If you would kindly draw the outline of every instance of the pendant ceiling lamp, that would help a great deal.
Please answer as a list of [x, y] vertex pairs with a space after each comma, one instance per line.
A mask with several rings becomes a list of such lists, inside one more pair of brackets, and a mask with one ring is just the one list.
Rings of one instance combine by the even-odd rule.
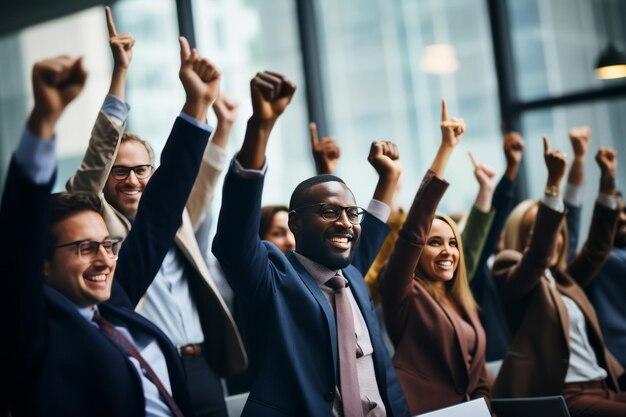
[[599, 79], [613, 79], [626, 77], [626, 53], [618, 48], [612, 41], [600, 55], [597, 61], [595, 69], [596, 75]]

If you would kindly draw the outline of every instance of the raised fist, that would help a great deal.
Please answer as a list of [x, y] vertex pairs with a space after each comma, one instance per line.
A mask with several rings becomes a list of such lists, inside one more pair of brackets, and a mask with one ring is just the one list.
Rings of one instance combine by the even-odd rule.
[[371, 145], [368, 160], [377, 172], [380, 177], [391, 177], [398, 178], [402, 171], [402, 166], [400, 162], [398, 149], [395, 143], [388, 141], [373, 141]]
[[265, 71], [257, 73], [250, 83], [253, 112], [252, 118], [259, 122], [275, 122], [289, 104], [296, 90], [296, 85], [281, 74], [269, 71]]

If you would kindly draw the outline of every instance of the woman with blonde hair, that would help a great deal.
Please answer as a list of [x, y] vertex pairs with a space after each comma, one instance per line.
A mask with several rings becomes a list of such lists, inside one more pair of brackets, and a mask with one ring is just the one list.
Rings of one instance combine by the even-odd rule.
[[404, 224], [400, 230], [387, 264], [380, 277], [380, 291], [387, 330], [395, 348], [393, 363], [402, 386], [412, 415], [423, 413], [483, 396], [489, 403], [489, 394], [485, 364], [485, 335], [478, 318], [476, 305], [469, 288], [461, 240], [455, 224], [449, 217], [434, 212], [448, 185], [443, 178], [444, 169], [453, 150], [459, 142], [465, 127], [463, 119], [447, 119], [445, 100], [442, 102], [442, 142], [430, 169], [423, 179]]
[[500, 397], [518, 397], [563, 395], [573, 417], [592, 416], [626, 416], [626, 393], [620, 393], [618, 379], [624, 371], [605, 346], [594, 309], [582, 289], [593, 280], [610, 252], [618, 216], [615, 183], [617, 158], [613, 149], [601, 148], [595, 157], [601, 170], [600, 194], [596, 203], [587, 242], [571, 262], [567, 263], [567, 231], [564, 220], [564, 206], [558, 190], [565, 173], [566, 163], [564, 155], [557, 150], [549, 150], [547, 138], [544, 138], [544, 156], [548, 172], [548, 179], [544, 197], [541, 201], [526, 201], [518, 205], [510, 215], [504, 230], [505, 250], [499, 253], [494, 264], [493, 271], [507, 321], [514, 336], [493, 388], [494, 395]]

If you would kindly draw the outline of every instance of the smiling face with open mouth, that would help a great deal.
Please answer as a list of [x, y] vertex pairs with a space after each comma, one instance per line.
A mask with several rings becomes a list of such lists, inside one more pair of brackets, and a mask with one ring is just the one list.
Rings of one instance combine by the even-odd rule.
[[447, 282], [453, 279], [459, 263], [459, 249], [457, 245], [457, 239], [451, 227], [443, 220], [436, 218], [433, 221], [429, 235], [420, 257], [418, 267], [426, 278], [434, 282]]
[[[90, 307], [106, 301], [110, 298], [112, 282], [116, 264], [115, 258], [109, 257], [102, 246], [98, 247], [98, 253], [91, 261], [86, 261], [79, 256], [76, 245], [55, 248], [50, 257], [45, 263], [44, 271], [46, 283], [64, 295], [80, 307]], [[109, 233], [102, 217], [99, 213], [92, 211], [80, 211], [56, 223], [52, 229], [55, 243], [62, 244], [86, 240], [101, 242], [109, 237]]]
[[301, 201], [303, 206], [311, 205], [313, 206], [294, 212], [290, 221], [290, 227], [294, 233], [296, 240], [296, 251], [306, 257], [333, 270], [344, 268], [352, 262], [353, 255], [361, 233], [361, 226], [350, 222], [346, 210], [341, 210], [341, 214], [337, 220], [328, 220], [322, 216], [323, 204], [332, 204], [343, 207], [356, 206], [353, 194], [345, 184], [335, 181], [330, 181], [311, 186], [307, 191], [306, 200]]
[[[117, 180], [113, 175], [109, 175], [103, 191], [107, 202], [125, 215], [135, 217], [140, 199], [150, 177], [139, 179], [134, 171], [130, 171], [125, 179]], [[113, 165], [115, 167], [135, 167], [139, 166], [150, 165], [150, 157], [146, 148], [142, 143], [134, 140], [121, 142], [116, 159]]]

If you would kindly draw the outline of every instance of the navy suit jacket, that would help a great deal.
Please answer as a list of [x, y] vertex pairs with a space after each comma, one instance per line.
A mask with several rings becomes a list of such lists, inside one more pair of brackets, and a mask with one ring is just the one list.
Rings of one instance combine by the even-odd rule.
[[[293, 253], [284, 255], [271, 243], [260, 240], [258, 233], [263, 177], [245, 178], [234, 173], [232, 166], [225, 179], [222, 204], [213, 250], [238, 298], [241, 314], [240, 326], [249, 352], [253, 385], [242, 416], [331, 416], [338, 371], [337, 342], [334, 313], [315, 280], [297, 260]], [[374, 350], [373, 359], [378, 386], [389, 416], [409, 416], [408, 408], [383, 341], [373, 306], [362, 275], [370, 266], [389, 230], [388, 226], [371, 216], [366, 215], [354, 264], [342, 269], [367, 325]]]
[[[5, 250], [1, 261], [0, 298], [2, 327], [5, 331], [1, 360], [3, 375], [8, 379], [9, 401], [13, 416], [145, 416], [145, 403], [140, 376], [125, 354], [79, 313], [75, 304], [59, 292], [44, 285], [42, 270], [47, 248], [47, 233], [49, 221], [49, 194], [55, 179], [44, 185], [34, 185], [24, 175], [14, 160], [11, 165], [0, 211], [0, 228], [3, 236], [13, 236], [12, 243]], [[209, 133], [178, 118], [162, 154], [161, 165], [145, 189], [133, 228], [122, 246], [114, 279], [132, 281], [155, 274], [173, 241], [183, 209], [197, 173]], [[186, 417], [193, 414], [179, 357], [170, 341], [156, 326], [134, 312], [128, 295], [114, 280], [111, 299], [97, 306], [103, 317], [117, 325], [123, 325], [132, 332], [141, 332], [156, 339], [165, 357], [174, 398]], [[169, 204], [159, 204], [162, 199]]]

